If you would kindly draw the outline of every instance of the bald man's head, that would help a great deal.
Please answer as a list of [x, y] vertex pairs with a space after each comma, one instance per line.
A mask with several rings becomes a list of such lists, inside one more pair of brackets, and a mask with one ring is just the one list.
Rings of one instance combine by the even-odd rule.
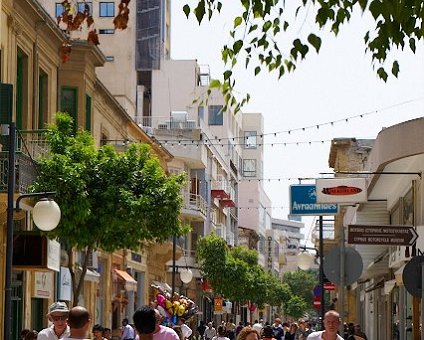
[[69, 313], [68, 320], [68, 324], [71, 329], [80, 329], [87, 325], [89, 323], [90, 319], [90, 315], [87, 309], [81, 306], [76, 306], [71, 309]]

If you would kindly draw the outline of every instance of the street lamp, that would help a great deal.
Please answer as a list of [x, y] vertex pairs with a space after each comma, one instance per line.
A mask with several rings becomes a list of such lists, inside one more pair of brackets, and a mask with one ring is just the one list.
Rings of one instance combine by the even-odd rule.
[[16, 164], [16, 125], [12, 121], [9, 126], [9, 139], [8, 162], [8, 180], [7, 203], [7, 225], [6, 252], [5, 281], [4, 326], [4, 340], [12, 340], [12, 276], [13, 254], [13, 218], [14, 210], [20, 210], [19, 202], [24, 198], [33, 197], [44, 197], [33, 207], [33, 216], [34, 222], [40, 230], [45, 231], [53, 230], [58, 224], [60, 220], [60, 211], [59, 207], [54, 201], [46, 198], [54, 195], [54, 192], [34, 193], [23, 194], [18, 197], [16, 201], [16, 208], [14, 208], [15, 181], [16, 175], [15, 162]]
[[180, 278], [183, 283], [187, 284], [192, 281], [193, 276], [193, 272], [188, 268], [183, 268], [180, 272]]
[[305, 250], [303, 251], [297, 255], [297, 263], [298, 267], [302, 270], [309, 270], [312, 266], [314, 262], [315, 257], [308, 252], [304, 251], [307, 249], [302, 248]]

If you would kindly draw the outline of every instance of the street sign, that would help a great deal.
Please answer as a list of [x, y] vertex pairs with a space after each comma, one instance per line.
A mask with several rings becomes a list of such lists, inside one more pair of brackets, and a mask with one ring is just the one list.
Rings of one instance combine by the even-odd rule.
[[318, 309], [321, 307], [321, 298], [320, 296], [316, 296], [315, 298], [314, 296], [313, 305], [314, 307]]
[[[344, 282], [346, 286], [351, 284], [355, 282], [361, 276], [363, 268], [363, 263], [361, 255], [354, 249], [350, 247], [346, 247], [344, 250], [344, 261], [345, 265]], [[323, 263], [323, 267], [325, 275], [330, 281], [340, 286], [341, 281], [340, 272], [340, 261], [342, 252], [341, 247], [333, 247], [330, 251], [325, 257], [325, 259]]]
[[314, 298], [315, 297], [320, 297], [322, 293], [322, 290], [320, 285], [316, 285], [313, 289]]
[[311, 215], [315, 216], [320, 215], [334, 215], [338, 213], [338, 208], [337, 204], [329, 203], [317, 203], [316, 198], [316, 186], [307, 184], [302, 184], [298, 185], [290, 185], [290, 215]]
[[365, 178], [332, 178], [330, 179], [317, 179], [316, 184], [317, 202], [322, 203], [356, 203], [367, 202], [367, 184]]
[[422, 297], [423, 284], [422, 279], [422, 264], [424, 261], [424, 256], [417, 256], [412, 258], [405, 266], [403, 270], [402, 276], [402, 280], [405, 287], [408, 292], [412, 295], [416, 297]]
[[348, 243], [351, 244], [383, 245], [401, 245], [405, 246], [414, 244], [418, 238], [418, 234], [413, 226], [395, 225], [384, 225], [380, 226], [376, 225], [348, 225]]
[[326, 284], [325, 282], [323, 286], [324, 290], [333, 291], [336, 289], [335, 284], [331, 282], [327, 282]]

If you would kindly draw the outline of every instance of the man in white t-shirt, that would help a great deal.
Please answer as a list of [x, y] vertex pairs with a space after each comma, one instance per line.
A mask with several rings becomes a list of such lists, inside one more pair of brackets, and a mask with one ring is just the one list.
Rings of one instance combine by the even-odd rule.
[[70, 333], [69, 337], [64, 338], [64, 340], [76, 340], [83, 339], [88, 340], [87, 335], [90, 326], [91, 318], [89, 313], [86, 308], [80, 306], [76, 306], [71, 309], [69, 313], [68, 320], [68, 324], [70, 328]]
[[262, 324], [256, 320], [255, 320], [254, 324], [252, 326], [253, 329], [257, 331], [260, 336], [262, 335], [263, 324]]
[[69, 336], [70, 330], [67, 322], [69, 310], [65, 302], [56, 302], [49, 306], [49, 313], [47, 314], [48, 320], [53, 324], [49, 327], [44, 329], [38, 333], [37, 340], [56, 340], [64, 338]]
[[324, 316], [324, 331], [314, 332], [308, 335], [307, 340], [343, 340], [343, 338], [338, 334], [338, 330], [341, 323], [339, 313], [333, 310], [329, 310], [331, 311], [326, 312]]
[[184, 318], [180, 318], [178, 321], [178, 324], [181, 328], [183, 335], [184, 339], [188, 339], [192, 334], [192, 330], [186, 323], [185, 325], [185, 320]]

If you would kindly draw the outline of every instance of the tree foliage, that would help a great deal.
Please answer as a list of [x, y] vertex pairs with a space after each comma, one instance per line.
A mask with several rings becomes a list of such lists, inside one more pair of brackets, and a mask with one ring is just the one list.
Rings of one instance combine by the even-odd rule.
[[258, 265], [258, 255], [256, 251], [240, 246], [229, 249], [224, 239], [213, 233], [198, 240], [196, 254], [203, 273], [211, 284], [215, 292], [233, 300], [243, 302], [249, 301], [260, 306], [266, 304], [275, 305], [279, 305], [289, 300], [291, 293], [288, 285], [281, 282], [278, 278], [266, 271]]
[[[118, 153], [112, 147], [107, 145], [97, 149], [89, 132], [79, 130], [74, 136], [72, 117], [63, 113], [56, 113], [56, 125], [50, 126], [47, 133], [47, 139], [50, 150], [49, 155], [39, 162], [40, 174], [31, 191], [56, 191], [55, 199], [61, 208], [62, 216], [58, 227], [47, 234], [51, 238], [58, 238], [68, 246], [68, 253], [71, 260], [73, 248], [84, 251], [86, 260], [93, 250], [100, 249], [109, 252], [121, 249], [140, 249], [142, 242], [164, 242], [174, 234], [181, 235], [187, 230], [180, 224], [179, 215], [182, 204], [180, 192], [186, 175], [168, 176], [165, 172], [156, 156], [152, 154], [149, 146], [145, 144], [131, 144], [126, 152]], [[74, 262], [69, 262], [74, 288], [74, 303], [77, 301], [86, 270], [86, 261], [74, 267]], [[75, 270], [82, 269], [78, 282], [75, 282]]]
[[303, 298], [299, 296], [295, 295], [292, 295], [289, 300], [285, 306], [285, 314], [292, 317], [296, 319], [302, 317], [305, 313], [305, 312], [308, 308], [307, 304]]
[[308, 303], [312, 306], [312, 302], [314, 297], [313, 292], [314, 287], [318, 284], [318, 280], [315, 272], [309, 271], [297, 270], [299, 271], [286, 272], [283, 279], [285, 283], [287, 283], [290, 288], [296, 295], [301, 297]]
[[[386, 82], [389, 73], [396, 77], [399, 73], [399, 64], [396, 59], [389, 65], [384, 64], [393, 49], [409, 49], [415, 54], [417, 43], [422, 40], [424, 32], [424, 1], [420, 0], [302, 0], [293, 1], [276, 0], [239, 0], [240, 9], [233, 19], [233, 25], [229, 32], [230, 42], [222, 48], [222, 58], [227, 67], [223, 75], [223, 81], [215, 81], [214, 86], [220, 88], [226, 96], [227, 103], [231, 104], [235, 101], [231, 94], [235, 84], [232, 71], [235, 65], [243, 60], [246, 68], [252, 63], [254, 75], [259, 74], [264, 68], [271, 72], [276, 72], [279, 77], [295, 70], [298, 62], [305, 58], [311, 50], [318, 53], [323, 42], [319, 32], [328, 31], [337, 35], [343, 25], [348, 24], [355, 10], [371, 15], [374, 20], [373, 27], [367, 31], [364, 37], [365, 50], [371, 54], [372, 62], [378, 76]], [[185, 3], [183, 10], [186, 16], [194, 15], [199, 24], [205, 19], [211, 20], [213, 16], [222, 12], [229, 4], [221, 0], [196, 0], [193, 7]], [[315, 25], [305, 34], [304, 23], [309, 15], [314, 17]], [[293, 37], [290, 29], [300, 23], [302, 28]]]

